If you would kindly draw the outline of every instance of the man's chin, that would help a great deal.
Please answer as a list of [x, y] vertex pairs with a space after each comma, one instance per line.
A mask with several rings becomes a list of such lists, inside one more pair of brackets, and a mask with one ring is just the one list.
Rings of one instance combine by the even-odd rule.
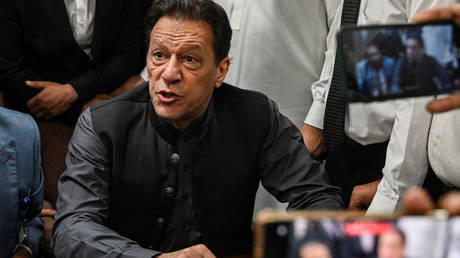
[[161, 118], [166, 120], [171, 121], [179, 120], [180, 116], [180, 115], [174, 112], [169, 112], [160, 108], [161, 109], [156, 110], [157, 115]]

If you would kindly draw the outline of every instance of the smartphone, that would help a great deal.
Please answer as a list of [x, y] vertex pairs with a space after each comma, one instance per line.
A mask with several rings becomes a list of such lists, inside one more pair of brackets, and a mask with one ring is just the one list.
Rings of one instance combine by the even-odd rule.
[[435, 95], [452, 92], [460, 89], [460, 64], [458, 47], [460, 46], [460, 28], [451, 21], [439, 21], [427, 23], [387, 25], [353, 26], [343, 27], [338, 34], [338, 58], [342, 91], [342, 95], [347, 102], [367, 102], [414, 96]]
[[361, 258], [390, 257], [420, 257], [443, 258], [460, 257], [460, 252], [458, 243], [459, 237], [460, 218], [456, 217], [449, 218], [444, 211], [440, 213], [424, 216], [381, 215], [367, 216], [363, 213], [349, 212], [304, 212], [263, 214], [264, 219], [256, 221], [256, 241], [254, 257], [259, 258], [276, 257], [299, 258], [321, 257], [348, 258], [354, 257]]

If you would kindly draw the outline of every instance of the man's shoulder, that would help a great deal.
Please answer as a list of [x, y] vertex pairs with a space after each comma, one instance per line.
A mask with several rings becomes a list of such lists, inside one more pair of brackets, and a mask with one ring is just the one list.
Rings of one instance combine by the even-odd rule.
[[214, 91], [214, 97], [217, 101], [229, 104], [231, 105], [234, 104], [239, 106], [244, 105], [253, 105], [251, 106], [260, 105], [268, 105], [268, 97], [262, 93], [256, 91], [244, 89], [239, 88], [226, 83], [223, 83], [219, 88]]
[[118, 108], [116, 107], [121, 107], [126, 108], [130, 106], [136, 105], [140, 103], [145, 103], [149, 101], [150, 97], [148, 89], [148, 83], [146, 82], [117, 96], [109, 100], [95, 104], [90, 108], [92, 112], [104, 112], [104, 110], [112, 110]]
[[423, 57], [423, 59], [422, 59], [424, 62], [430, 64], [428, 65], [439, 64], [439, 62], [432, 56], [424, 54]]
[[35, 122], [33, 118], [28, 114], [23, 113], [6, 108], [0, 107], [0, 119], [1, 131], [11, 134], [15, 134], [21, 132], [31, 132], [35, 130], [38, 130]]

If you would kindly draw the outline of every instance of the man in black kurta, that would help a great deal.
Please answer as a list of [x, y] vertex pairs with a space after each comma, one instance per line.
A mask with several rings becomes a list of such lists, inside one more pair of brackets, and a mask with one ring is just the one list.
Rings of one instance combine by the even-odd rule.
[[339, 189], [327, 184], [323, 168], [311, 159], [298, 129], [279, 112], [275, 103], [262, 94], [241, 89], [222, 83], [229, 66], [228, 52], [231, 30], [224, 10], [210, 0], [154, 1], [147, 18], [153, 28], [148, 56], [149, 82], [107, 102], [94, 105], [80, 117], [71, 140], [67, 157], [67, 169], [60, 179], [56, 221], [53, 231], [53, 247], [57, 257], [174, 257], [185, 253], [193, 257], [208, 257], [248, 253], [252, 244], [251, 229], [254, 200], [259, 181], [280, 201], [289, 203], [289, 208], [314, 209], [339, 209], [343, 206], [339, 194]]

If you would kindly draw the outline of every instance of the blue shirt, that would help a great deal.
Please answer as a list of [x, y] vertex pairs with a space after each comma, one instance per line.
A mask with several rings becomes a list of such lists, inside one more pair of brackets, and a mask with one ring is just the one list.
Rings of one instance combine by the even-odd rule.
[[0, 257], [10, 257], [12, 252], [18, 244], [27, 249], [35, 257], [38, 251], [39, 241], [42, 235], [43, 223], [40, 217], [40, 213], [43, 205], [43, 177], [40, 165], [40, 150], [39, 133], [38, 128], [31, 116], [0, 107], [0, 225]]

